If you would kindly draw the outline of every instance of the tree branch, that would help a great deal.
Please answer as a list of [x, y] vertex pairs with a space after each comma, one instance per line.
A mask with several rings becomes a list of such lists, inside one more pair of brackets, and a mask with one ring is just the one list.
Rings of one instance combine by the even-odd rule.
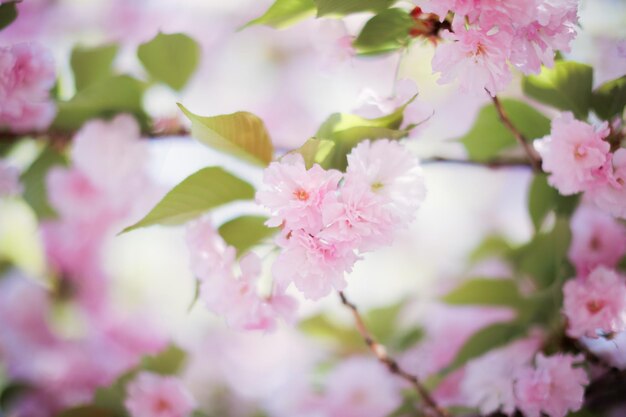
[[338, 293], [341, 301], [352, 313], [358, 331], [366, 344], [381, 363], [386, 366], [391, 373], [405, 380], [411, 384], [419, 394], [427, 408], [428, 414], [437, 417], [450, 417], [447, 411], [439, 407], [434, 399], [420, 381], [417, 376], [413, 375], [402, 369], [396, 361], [387, 354], [385, 347], [376, 341], [367, 328], [364, 321], [357, 308], [353, 303], [348, 300], [343, 292], [339, 291]]
[[498, 159], [482, 162], [465, 159], [459, 159], [435, 156], [419, 160], [422, 165], [436, 164], [440, 163], [445, 164], [453, 164], [475, 166], [490, 168], [522, 167], [533, 167], [527, 160], [511, 159]]
[[541, 159], [523, 134], [515, 127], [511, 121], [497, 96], [491, 96], [491, 97], [501, 121], [506, 128], [511, 131], [517, 141], [522, 147], [527, 155], [529, 161], [535, 172], [541, 172]]

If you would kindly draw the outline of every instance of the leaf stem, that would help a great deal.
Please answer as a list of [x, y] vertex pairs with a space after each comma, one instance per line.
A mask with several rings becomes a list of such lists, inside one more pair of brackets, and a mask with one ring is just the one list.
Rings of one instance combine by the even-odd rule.
[[405, 380], [411, 384], [419, 394], [427, 408], [427, 413], [432, 416], [439, 417], [450, 417], [447, 411], [439, 407], [437, 403], [417, 376], [409, 373], [400, 367], [396, 360], [389, 356], [384, 346], [376, 341], [368, 329], [355, 304], [348, 300], [343, 291], [338, 292], [342, 304], [348, 308], [354, 317], [356, 328], [366, 344], [380, 362], [393, 374]]

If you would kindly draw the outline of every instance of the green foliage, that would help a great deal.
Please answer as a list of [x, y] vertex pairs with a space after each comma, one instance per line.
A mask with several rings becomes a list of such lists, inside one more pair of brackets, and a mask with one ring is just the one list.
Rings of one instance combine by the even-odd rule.
[[96, 47], [75, 47], [72, 51], [70, 61], [71, 66], [74, 76], [76, 90], [79, 91], [96, 82], [109, 78], [113, 75], [112, 65], [119, 49], [117, 44], [109, 44]]
[[[504, 150], [517, 145], [515, 137], [501, 122], [496, 108], [492, 103], [481, 109], [474, 124], [468, 133], [459, 139], [467, 149], [470, 159], [481, 162], [487, 162], [495, 158]], [[513, 124], [529, 140], [545, 136], [550, 132], [550, 120], [527, 104], [517, 100], [503, 99], [501, 103], [506, 113]]]
[[78, 129], [89, 119], [101, 117], [109, 117], [119, 113], [131, 113], [145, 126], [147, 122], [147, 117], [142, 108], [142, 100], [145, 87], [145, 83], [126, 75], [120, 75], [107, 78], [96, 82], [84, 88], [68, 101], [58, 103], [58, 112], [52, 126], [53, 129], [72, 131]]
[[458, 353], [451, 365], [446, 369], [446, 373], [453, 371], [463, 365], [470, 360], [478, 357], [493, 349], [506, 345], [526, 334], [527, 327], [515, 321], [506, 323], [498, 323], [485, 327], [474, 334], [463, 346]]
[[301, 154], [307, 169], [311, 168], [316, 163], [322, 166], [326, 166], [329, 163], [327, 162], [332, 155], [335, 145], [333, 141], [324, 139], [310, 138], [299, 148], [294, 151]]
[[192, 121], [192, 136], [199, 141], [215, 149], [235, 156], [246, 161], [262, 166], [266, 166], [273, 160], [273, 146], [268, 133], [261, 119], [249, 112], [237, 112], [232, 114], [209, 117], [203, 117], [192, 113], [181, 104], [179, 104], [180, 109]]
[[89, 405], [85, 406], [80, 406], [66, 410], [57, 415], [56, 417], [118, 417], [118, 414], [113, 410], [107, 408], [96, 406]]
[[581, 120], [586, 119], [591, 105], [593, 76], [593, 68], [587, 65], [569, 61], [557, 61], [553, 68], [543, 68], [541, 74], [528, 76], [524, 78], [522, 86], [526, 95], [543, 103], [561, 110], [571, 111]]
[[354, 13], [367, 11], [378, 13], [392, 6], [397, 0], [314, 0], [317, 6], [318, 11], [317, 13], [318, 17], [329, 15], [342, 16]]
[[226, 242], [237, 249], [237, 253], [241, 255], [251, 248], [257, 245], [266, 239], [274, 235], [279, 230], [276, 228], [269, 228], [264, 224], [268, 217], [260, 216], [240, 216], [225, 223], [219, 227], [219, 233]]
[[315, 14], [316, 6], [314, 0], [276, 0], [268, 10], [261, 16], [247, 23], [243, 28], [254, 25], [265, 25], [280, 29], [290, 25]]
[[207, 167], [196, 172], [177, 185], [141, 220], [135, 224], [126, 228], [123, 232], [157, 224], [162, 225], [175, 225], [184, 223], [201, 215], [211, 209], [235, 201], [253, 199], [255, 192], [253, 186], [219, 167]]
[[22, 395], [27, 393], [31, 388], [29, 384], [17, 381], [9, 384], [3, 387], [0, 393], [0, 414], [4, 411], [8, 410], [15, 401], [19, 399]]
[[497, 235], [489, 235], [469, 254], [469, 261], [470, 265], [491, 257], [502, 257], [508, 254], [512, 250], [512, 246], [510, 244], [504, 237]]
[[39, 219], [44, 219], [53, 217], [57, 214], [50, 206], [47, 198], [46, 185], [46, 177], [50, 169], [55, 166], [62, 166], [67, 163], [66, 158], [52, 147], [46, 146], [27, 170], [23, 172], [20, 179], [24, 187], [23, 198], [31, 207]]
[[187, 83], [197, 68], [200, 61], [200, 48], [197, 42], [188, 36], [180, 33], [172, 34], [166, 34], [160, 33], [153, 39], [140, 45], [137, 51], [137, 55], [144, 67], [153, 79], [166, 84], [176, 90], [181, 90]]
[[414, 22], [410, 15], [403, 9], [396, 8], [392, 8], [383, 11], [373, 17], [366, 23], [353, 45], [359, 53], [369, 55], [381, 54], [394, 51], [407, 45], [409, 41], [409, 31], [413, 27]]
[[399, 332], [399, 334], [392, 339], [389, 345], [397, 350], [403, 351], [410, 348], [424, 338], [425, 332], [422, 327], [414, 327], [407, 330]]
[[592, 107], [595, 113], [604, 120], [609, 120], [624, 113], [624, 108], [626, 105], [626, 75], [608, 82], [602, 85], [593, 92], [592, 99]]
[[571, 216], [577, 205], [579, 197], [577, 195], [571, 196], [561, 196], [556, 189], [550, 186], [547, 181], [547, 175], [543, 174], [537, 174], [534, 177], [529, 189], [528, 202], [528, 207], [530, 216], [536, 231], [539, 231], [545, 219], [549, 213], [553, 212], [567, 216]]
[[155, 356], [147, 356], [143, 358], [140, 367], [143, 370], [163, 375], [170, 375], [178, 373], [185, 363], [186, 359], [186, 355], [185, 351], [175, 345], [171, 345]]
[[335, 143], [332, 151], [323, 161], [324, 168], [335, 168], [343, 171], [347, 165], [347, 156], [353, 147], [363, 140], [389, 139], [400, 139], [405, 137], [409, 134], [410, 126], [406, 129], [401, 129], [405, 108], [417, 97], [415, 96], [390, 114], [374, 119], [368, 119], [356, 115], [340, 113], [332, 114], [320, 127], [316, 134], [316, 138], [329, 140]]
[[523, 309], [526, 305], [526, 301], [520, 294], [516, 282], [509, 279], [484, 279], [478, 278], [466, 281], [454, 290], [442, 298], [445, 303], [456, 305], [479, 305], [509, 307], [516, 309]]
[[362, 351], [366, 349], [366, 345], [357, 331], [352, 327], [340, 325], [326, 315], [320, 314], [300, 321], [299, 326], [300, 330], [312, 337], [334, 344], [338, 345], [343, 349], [350, 351]]
[[16, 4], [15, 2], [5, 3], [0, 5], [0, 30], [1, 30], [9, 26], [13, 22], [15, 21], [18, 15]]

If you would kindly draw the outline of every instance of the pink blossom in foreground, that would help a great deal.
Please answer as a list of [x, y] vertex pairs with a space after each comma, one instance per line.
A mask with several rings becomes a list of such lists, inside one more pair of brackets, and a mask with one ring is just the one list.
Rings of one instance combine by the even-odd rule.
[[48, 128], [54, 117], [56, 112], [55, 105], [48, 95], [55, 82], [55, 75], [54, 62], [50, 53], [40, 45], [33, 43], [21, 43], [8, 47], [0, 47], [0, 129], [4, 128], [18, 133], [33, 130], [39, 131]]
[[432, 61], [433, 71], [441, 73], [439, 84], [449, 83], [458, 78], [459, 83], [459, 89], [464, 92], [470, 92], [474, 94], [484, 94], [485, 89], [492, 95], [505, 88], [512, 78], [507, 62], [512, 35], [501, 29], [494, 31], [480, 29], [473, 27], [467, 28], [462, 24], [456, 24], [454, 28], [454, 33], [447, 32], [443, 35], [449, 42], [439, 44]]
[[1, 159], [0, 160], [0, 197], [20, 194], [22, 191], [22, 186], [19, 179], [20, 173], [18, 169], [7, 162]]
[[580, 409], [583, 403], [584, 393], [584, 386], [588, 384], [589, 380], [584, 370], [580, 368], [574, 368], [574, 364], [583, 360], [582, 356], [575, 356], [564, 354], [559, 354], [547, 357], [540, 353], [535, 359], [535, 368], [525, 368], [518, 373], [515, 388], [518, 408], [528, 417], [540, 417], [542, 413], [552, 417], [564, 417], [571, 411], [576, 411]]
[[626, 255], [626, 227], [608, 214], [592, 206], [580, 206], [571, 220], [572, 240], [568, 255], [570, 260], [576, 267], [578, 276], [583, 277], [598, 266], [604, 266], [610, 268], [615, 267], [623, 256]]
[[564, 313], [568, 321], [568, 327], [567, 332], [569, 336], [576, 338], [584, 336], [595, 338], [599, 336], [599, 332], [606, 333], [612, 333], [626, 330], [626, 284], [623, 278], [614, 271], [601, 266], [591, 272], [587, 278], [570, 280], [563, 286], [564, 300]]
[[125, 405], [132, 417], [189, 417], [196, 406], [194, 399], [182, 382], [178, 378], [171, 376], [161, 376], [146, 372], [142, 372], [132, 381], [127, 386], [127, 397], [125, 401]]
[[261, 262], [257, 255], [250, 253], [243, 257], [239, 263], [241, 274], [237, 277], [234, 271], [236, 264], [236, 252], [234, 248], [227, 245], [212, 226], [209, 218], [205, 217], [189, 224], [187, 243], [190, 251], [192, 269], [200, 281], [200, 295], [208, 309], [224, 318], [229, 326], [237, 329], [256, 330], [269, 330], [275, 327], [277, 318], [282, 317], [290, 322], [297, 305], [294, 299], [284, 294], [284, 287], [275, 284], [272, 292], [266, 296], [260, 295], [257, 287], [261, 272]]
[[334, 170], [325, 170], [316, 164], [311, 168], [307, 170], [301, 155], [297, 154], [291, 154], [282, 158], [280, 162], [274, 162], [264, 171], [264, 186], [257, 194], [257, 202], [270, 209], [272, 216], [268, 222], [268, 226], [278, 226], [283, 224], [290, 229], [302, 229], [312, 233], [318, 232], [322, 226], [321, 206], [325, 196], [335, 191], [341, 178], [341, 174]]
[[281, 285], [286, 286], [292, 281], [307, 299], [316, 300], [328, 295], [332, 290], [342, 290], [346, 288], [345, 273], [351, 272], [352, 267], [358, 258], [351, 243], [333, 243], [324, 241], [301, 230], [297, 230], [290, 233], [289, 237], [281, 240], [282, 251], [274, 263], [272, 270], [274, 276]]
[[366, 182], [375, 194], [379, 195], [393, 217], [398, 228], [404, 228], [413, 220], [416, 211], [424, 200], [426, 192], [422, 171], [417, 158], [408, 151], [401, 143], [387, 140], [371, 141], [360, 142], [348, 155], [348, 164], [346, 176], [346, 184], [353, 182]]
[[550, 174], [547, 181], [563, 195], [573, 194], [608, 183], [610, 179], [610, 144], [602, 139], [609, 135], [608, 123], [604, 123], [597, 129], [587, 123], [576, 120], [572, 114], [568, 112], [552, 120], [551, 134], [533, 143], [542, 158], [542, 169]]
[[616, 217], [626, 219], [626, 149], [621, 148], [614, 153], [612, 158], [613, 174], [613, 181], [600, 185], [589, 190], [587, 194], [596, 206]]
[[352, 357], [339, 363], [328, 376], [322, 407], [325, 411], [322, 415], [329, 417], [386, 417], [401, 405], [402, 397], [394, 376], [381, 364], [373, 358]]
[[467, 364], [464, 378], [461, 384], [461, 390], [468, 401], [467, 405], [471, 407], [477, 407], [484, 416], [498, 411], [511, 416], [514, 412], [517, 404], [514, 392], [514, 386], [515, 376], [523, 367], [527, 365], [540, 347], [540, 341], [536, 337], [515, 342], [505, 347], [492, 350], [479, 358], [472, 360]]

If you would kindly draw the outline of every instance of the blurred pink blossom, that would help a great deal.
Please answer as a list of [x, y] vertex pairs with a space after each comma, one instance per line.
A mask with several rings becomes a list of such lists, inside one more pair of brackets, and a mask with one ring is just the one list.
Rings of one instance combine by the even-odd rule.
[[613, 175], [613, 181], [601, 185], [593, 188], [587, 193], [593, 203], [603, 210], [616, 217], [622, 218], [626, 218], [626, 183], [626, 149], [621, 148], [614, 153], [612, 159]]
[[147, 372], [142, 372], [132, 381], [127, 386], [127, 397], [125, 401], [125, 405], [132, 417], [189, 417], [195, 408], [195, 401], [185, 386], [178, 378], [171, 376], [161, 376]]
[[0, 159], [0, 197], [20, 194], [22, 192], [23, 188], [20, 182], [19, 175], [20, 177], [20, 171], [15, 167], [9, 164], [7, 161]]

